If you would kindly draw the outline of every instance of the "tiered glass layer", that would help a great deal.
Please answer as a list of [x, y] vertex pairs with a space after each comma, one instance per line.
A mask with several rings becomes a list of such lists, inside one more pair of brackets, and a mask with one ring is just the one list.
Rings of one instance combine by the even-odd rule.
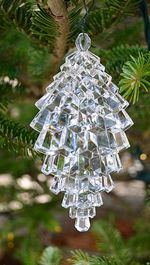
[[88, 35], [80, 33], [76, 41], [77, 51], [66, 57], [65, 63], [60, 67], [61, 71], [54, 77], [54, 81], [47, 87], [47, 92], [41, 99], [36, 102], [36, 107], [40, 110], [31, 123], [31, 127], [39, 132], [39, 136], [35, 144], [35, 150], [45, 155], [45, 159], [41, 170], [45, 175], [54, 174], [53, 182], [50, 188], [53, 193], [65, 192], [62, 204], [63, 208], [69, 208], [69, 216], [76, 219], [75, 226], [78, 231], [87, 231], [90, 226], [89, 218], [93, 218], [96, 213], [95, 207], [99, 207], [103, 204], [101, 192], [110, 192], [114, 186], [110, 174], [113, 172], [118, 172], [121, 168], [121, 163], [118, 154], [120, 151], [129, 147], [129, 143], [124, 131], [130, 127], [133, 123], [125, 110], [129, 103], [119, 95], [117, 86], [112, 83], [112, 78], [105, 71], [104, 67], [97, 56], [88, 51], [91, 41]]

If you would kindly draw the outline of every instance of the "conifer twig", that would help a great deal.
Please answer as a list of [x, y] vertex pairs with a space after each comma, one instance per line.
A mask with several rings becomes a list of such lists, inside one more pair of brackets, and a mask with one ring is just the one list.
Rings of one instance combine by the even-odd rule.
[[63, 0], [48, 0], [47, 2], [48, 6], [50, 9], [51, 14], [56, 22], [58, 26], [58, 35], [56, 38], [55, 49], [54, 47], [53, 57], [51, 61], [52, 68], [51, 75], [51, 79], [56, 72], [60, 64], [62, 59], [64, 56], [66, 50], [68, 33], [69, 33], [69, 23], [68, 16], [65, 4]]

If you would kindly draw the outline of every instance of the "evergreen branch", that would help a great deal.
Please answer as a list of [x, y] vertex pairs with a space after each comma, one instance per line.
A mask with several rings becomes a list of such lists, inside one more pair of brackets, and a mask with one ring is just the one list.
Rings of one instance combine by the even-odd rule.
[[96, 55], [100, 57], [103, 64], [105, 65], [106, 71], [110, 73], [113, 77], [114, 80], [115, 78], [115, 81], [119, 81], [120, 77], [120, 73], [122, 70], [123, 65], [128, 61], [130, 60], [131, 56], [136, 57], [138, 56], [139, 52], [141, 52], [146, 55], [148, 52], [146, 51], [148, 50], [137, 45], [133, 46], [125, 45], [119, 45], [121, 46], [117, 46], [109, 50], [99, 49], [101, 50], [95, 49], [92, 50]]
[[86, 253], [80, 250], [75, 250], [77, 251], [73, 251], [71, 252], [72, 256], [72, 257], [67, 260], [73, 265], [88, 265], [92, 264], [90, 262], [90, 256]]
[[0, 9], [2, 13], [2, 18], [5, 25], [6, 23], [6, 19], [8, 20], [7, 25], [8, 23], [12, 25], [12, 22], [19, 31], [24, 32], [41, 45], [47, 45], [49, 51], [52, 52], [55, 45], [55, 40], [57, 29], [57, 25], [54, 20], [52, 15], [45, 8], [30, 1], [18, 0], [19, 1], [11, 0], [13, 1], [5, 0], [0, 0]]
[[28, 34], [30, 34], [31, 20], [31, 14], [32, 16], [31, 10], [31, 6], [32, 8], [31, 2], [26, 2], [22, 0], [15, 1], [15, 0], [10, 1], [8, 0], [1, 0], [0, 3], [0, 8], [4, 15], [4, 20], [8, 19], [13, 22], [13, 23], [18, 29], [27, 33]]
[[72, 265], [122, 265], [122, 261], [117, 260], [113, 257], [109, 258], [110, 257], [105, 257], [91, 256], [87, 254], [87, 253], [80, 250], [78, 250], [70, 252], [72, 253], [72, 257], [68, 260]]
[[0, 113], [6, 114], [8, 111], [8, 107], [9, 105], [12, 101], [14, 97], [15, 96], [19, 93], [17, 93], [18, 91], [18, 87], [15, 87], [10, 83], [14, 81], [13, 80], [9, 80], [9, 83], [4, 82], [4, 79], [3, 81], [1, 77], [0, 84]]
[[136, 58], [135, 58], [131, 56], [131, 60], [126, 62], [123, 67], [121, 75], [122, 79], [120, 81], [120, 90], [123, 94], [125, 98], [129, 98], [129, 100], [133, 102], [133, 104], [139, 100], [139, 96], [140, 92], [148, 92], [148, 91], [150, 87], [150, 54], [145, 55], [141, 53], [138, 54], [140, 55]]
[[62, 259], [62, 255], [60, 250], [56, 247], [47, 247], [44, 251], [41, 257], [40, 261], [40, 265], [60, 265]]
[[67, 11], [65, 4], [62, 0], [48, 0], [47, 5], [48, 3], [49, 8], [54, 20], [58, 27], [58, 35], [56, 36], [55, 45], [53, 52], [51, 63], [53, 66], [53, 70], [51, 74], [51, 78], [57, 70], [65, 54], [67, 46], [67, 42], [69, 31], [69, 23]]
[[121, 19], [122, 16], [132, 15], [135, 11], [135, 8], [138, 7], [138, 2], [139, 4], [140, 0], [136, 1], [138, 0], [105, 0], [106, 6], [109, 7], [112, 12], [117, 12], [117, 13]]
[[57, 25], [55, 22], [55, 21], [49, 11], [39, 5], [33, 10], [31, 20], [31, 37], [32, 35], [35, 39], [39, 40], [40, 44], [41, 44], [47, 47], [49, 52], [53, 52], [53, 49], [55, 49], [56, 38], [57, 32]]
[[0, 115], [0, 146], [4, 148], [7, 148], [9, 151], [12, 150], [17, 153], [23, 154], [25, 156], [35, 155], [36, 154], [33, 150], [33, 145], [37, 136], [36, 132], [28, 130], [28, 129], [22, 126], [18, 123], [5, 117], [1, 114]]
[[[95, 233], [100, 251], [102, 251], [109, 254], [114, 260], [118, 262], [118, 264], [121, 264], [123, 258], [124, 262], [124, 265], [127, 264], [128, 264], [130, 254], [124, 243], [118, 230], [117, 230], [107, 222], [103, 221], [99, 221], [101, 222], [96, 222], [94, 225], [93, 230]], [[99, 242], [99, 238], [103, 239], [102, 240], [102, 242]], [[110, 240], [111, 237], [111, 242]], [[118, 247], [119, 244], [119, 249]], [[127, 254], [128, 252], [128, 256]]]
[[87, 18], [85, 25], [86, 31], [87, 31], [92, 35], [96, 35], [105, 32], [109, 27], [109, 33], [111, 28], [122, 20], [123, 17], [129, 15], [133, 14], [134, 11], [135, 13], [135, 7], [139, 6], [138, 5], [138, 1], [134, 0], [106, 0], [100, 4], [100, 8], [98, 8], [90, 12]]
[[[131, 250], [132, 256], [131, 255], [132, 260], [142, 261], [143, 259], [144, 261], [147, 256], [147, 260], [149, 260], [149, 255], [150, 255], [149, 251], [150, 233], [150, 227], [149, 220], [144, 220], [144, 226], [143, 225], [143, 220], [141, 219], [138, 219], [134, 225], [134, 230], [136, 233], [128, 240], [127, 244], [129, 249]], [[145, 242], [141, 244], [139, 242]]]
[[121, 262], [111, 257], [112, 258], [108, 257], [101, 257], [103, 258], [99, 257], [94, 256], [90, 257], [90, 265], [122, 265], [122, 260]]

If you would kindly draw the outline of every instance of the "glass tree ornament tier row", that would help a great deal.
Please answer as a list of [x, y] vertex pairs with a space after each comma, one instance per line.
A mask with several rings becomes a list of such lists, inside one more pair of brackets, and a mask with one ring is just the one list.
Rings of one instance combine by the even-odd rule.
[[85, 171], [87, 175], [88, 176], [94, 174], [92, 173], [99, 174], [109, 174], [113, 172], [118, 172], [122, 167], [120, 159], [118, 154], [116, 153], [110, 153], [106, 155], [105, 156], [100, 154], [100, 152], [96, 150], [95, 152], [86, 151], [80, 154], [76, 154], [76, 153], [65, 156], [61, 154], [51, 154], [46, 156], [41, 170], [45, 175], [53, 174], [54, 175], [60, 175], [69, 174], [73, 175], [76, 174], [81, 176]]
[[128, 103], [119, 93], [118, 87], [113, 83], [110, 75], [105, 72], [105, 68], [100, 62], [100, 58], [88, 51], [91, 41], [88, 35], [80, 33], [76, 41], [77, 51], [66, 57], [65, 62], [60, 68], [60, 72], [54, 76], [54, 80], [47, 88], [46, 94], [40, 99], [35, 104], [39, 111], [31, 123], [31, 127], [40, 133], [34, 145], [35, 150], [45, 155], [44, 163], [41, 170], [45, 175], [53, 174], [54, 178], [50, 189], [56, 194], [60, 192], [64, 192], [64, 198], [62, 203], [62, 207], [69, 208], [69, 216], [76, 219], [75, 226], [79, 231], [87, 231], [90, 226], [89, 218], [93, 218], [96, 212], [94, 208], [103, 205], [101, 196], [101, 192], [110, 192], [114, 186], [110, 174], [113, 172], [118, 172], [121, 168], [121, 163], [118, 153], [130, 146], [127, 138], [125, 132], [133, 123], [126, 110]]
[[76, 219], [75, 224], [76, 229], [81, 232], [89, 230], [90, 224], [89, 218], [93, 218], [96, 214], [96, 207], [99, 207], [103, 205], [101, 194], [102, 191], [109, 192], [113, 189], [114, 185], [110, 175], [93, 176], [89, 176], [89, 178], [85, 175], [83, 176], [55, 176], [53, 180], [50, 188], [53, 193], [58, 194], [60, 191], [65, 193], [63, 198], [62, 205], [65, 208], [69, 208], [69, 215], [71, 219]]

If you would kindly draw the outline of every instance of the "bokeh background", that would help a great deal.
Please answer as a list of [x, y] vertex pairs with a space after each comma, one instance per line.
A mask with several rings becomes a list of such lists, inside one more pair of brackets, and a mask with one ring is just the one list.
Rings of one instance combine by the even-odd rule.
[[[52, 15], [50, 1], [19, 0], [19, 1], [0, 0], [0, 101], [0, 235], [0, 265], [35, 265], [39, 264], [46, 265], [72, 264], [81, 265], [148, 265], [150, 261], [150, 193], [149, 189], [150, 179], [150, 114], [149, 101], [150, 61], [147, 47], [150, 37], [150, 22], [148, 22], [148, 6], [145, 1], [105, 1], [68, 1], [55, 1], [58, 5], [58, 15], [61, 10], [65, 18], [61, 22], [55, 14]], [[37, 134], [28, 126], [37, 112], [34, 104], [43, 94], [46, 86], [52, 80], [52, 76], [57, 73], [59, 65], [63, 63], [65, 54], [74, 50], [74, 41], [77, 35], [81, 30], [83, 25], [84, 7], [83, 2], [87, 5], [90, 11], [84, 22], [85, 31], [92, 37], [92, 51], [100, 57], [102, 62], [106, 67], [107, 72], [112, 75], [114, 82], [122, 86], [122, 81], [127, 83], [126, 97], [130, 102], [129, 113], [135, 124], [127, 133], [131, 146], [129, 150], [122, 152], [121, 157], [123, 169], [119, 174], [113, 176], [115, 183], [115, 189], [109, 194], [103, 194], [104, 204], [101, 208], [97, 209], [97, 215], [92, 222], [90, 231], [83, 233], [77, 232], [74, 227], [74, 222], [68, 216], [68, 211], [61, 207], [62, 194], [55, 196], [48, 190], [53, 176], [46, 176], [41, 173], [42, 157], [33, 151], [33, 147]], [[59, 36], [65, 36], [69, 36], [67, 40]], [[127, 92], [132, 86], [132, 93]], [[64, 4], [64, 10], [60, 4]], [[127, 75], [124, 66], [128, 71]]]

